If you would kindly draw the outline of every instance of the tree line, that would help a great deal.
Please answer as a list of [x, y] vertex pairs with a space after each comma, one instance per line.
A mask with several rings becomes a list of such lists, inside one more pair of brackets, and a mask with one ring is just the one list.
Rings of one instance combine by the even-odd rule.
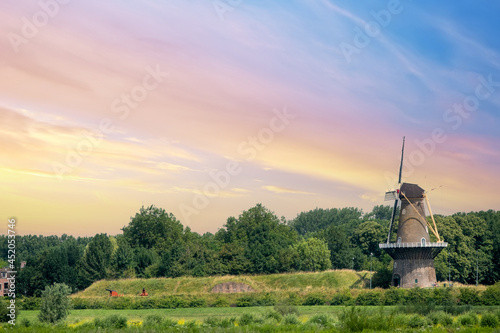
[[[223, 227], [214, 234], [208, 233], [201, 235], [182, 225], [173, 214], [154, 206], [142, 207], [117, 236], [97, 234], [93, 237], [53, 236], [16, 236], [17, 264], [26, 260], [26, 265], [18, 274], [16, 282], [17, 292], [27, 296], [39, 296], [46, 286], [56, 283], [66, 283], [73, 292], [84, 289], [95, 281], [103, 279], [167, 277], [254, 274], [265, 274], [300, 271], [319, 271], [330, 269], [377, 270], [374, 280], [375, 286], [389, 286], [393, 260], [388, 255], [379, 249], [378, 244], [386, 241], [391, 211], [389, 206], [376, 206], [368, 214], [354, 207], [325, 209], [318, 208], [298, 214], [296, 218], [288, 221], [277, 216], [260, 203], [236, 217], [229, 217]], [[478, 279], [480, 284], [492, 284], [500, 280], [500, 211], [488, 211], [460, 213], [448, 216], [434, 215], [441, 236], [450, 245], [434, 259], [438, 281], [449, 280], [472, 284]], [[7, 236], [0, 236], [1, 256], [5, 261], [7, 257]], [[397, 227], [392, 237], [396, 238]]]

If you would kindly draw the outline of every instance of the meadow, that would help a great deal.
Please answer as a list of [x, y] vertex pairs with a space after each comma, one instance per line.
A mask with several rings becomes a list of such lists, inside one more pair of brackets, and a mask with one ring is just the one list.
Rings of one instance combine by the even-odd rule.
[[[500, 307], [471, 307], [460, 309], [454, 315], [437, 308], [430, 309], [392, 306], [384, 307], [305, 306], [277, 305], [267, 307], [229, 308], [144, 309], [138, 310], [72, 310], [65, 321], [54, 326], [40, 323], [37, 319], [38, 311], [26, 310], [20, 313], [14, 330], [21, 332], [180, 332], [347, 332], [360, 332], [364, 330], [378, 332], [390, 332], [396, 330], [408, 332], [498, 332], [500, 325]], [[3, 324], [2, 328], [9, 328], [9, 324]]]

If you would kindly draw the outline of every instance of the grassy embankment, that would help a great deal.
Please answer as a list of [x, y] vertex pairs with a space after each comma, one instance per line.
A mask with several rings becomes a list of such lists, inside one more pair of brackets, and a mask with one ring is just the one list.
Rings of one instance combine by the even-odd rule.
[[221, 283], [228, 282], [244, 283], [257, 292], [293, 292], [297, 293], [308, 292], [322, 292], [326, 294], [332, 294], [337, 290], [343, 288], [349, 289], [365, 287], [370, 276], [370, 272], [357, 272], [350, 270], [329, 270], [331, 271], [309, 273], [305, 272], [280, 274], [262, 275], [195, 277], [164, 278], [105, 280], [97, 281], [83, 291], [76, 293], [71, 297], [84, 298], [101, 297], [110, 295], [105, 289], [112, 289], [125, 296], [138, 296], [144, 287], [150, 296], [188, 295], [200, 295], [209, 294], [214, 286]]

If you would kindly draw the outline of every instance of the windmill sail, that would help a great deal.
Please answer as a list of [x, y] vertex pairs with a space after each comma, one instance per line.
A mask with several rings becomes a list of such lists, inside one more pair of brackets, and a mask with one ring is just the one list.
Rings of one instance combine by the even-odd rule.
[[387, 239], [387, 243], [390, 243], [390, 239], [394, 222], [398, 204], [399, 191], [399, 187], [401, 186], [402, 171], [403, 163], [404, 151], [405, 137], [403, 137], [403, 143], [402, 148], [401, 161], [399, 171], [398, 186], [398, 190], [387, 192], [386, 192], [385, 196], [385, 200], [391, 200], [390, 195], [395, 200], [394, 203], [389, 229], [388, 237]]

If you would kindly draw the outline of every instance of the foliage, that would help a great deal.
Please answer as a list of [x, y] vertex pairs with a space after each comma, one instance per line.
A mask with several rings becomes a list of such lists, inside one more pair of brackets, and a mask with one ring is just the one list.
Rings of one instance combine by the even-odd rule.
[[102, 319], [98, 318], [95, 318], [94, 322], [94, 326], [97, 328], [112, 329], [119, 329], [126, 328], [127, 326], [127, 318], [124, 316], [116, 314], [114, 314], [109, 316]]
[[42, 299], [38, 319], [42, 322], [55, 323], [59, 321], [65, 319], [69, 312], [70, 302], [68, 296], [71, 291], [67, 285], [55, 283], [53, 286], [46, 287], [42, 294]]
[[[8, 307], [10, 304], [9, 300], [5, 300], [2, 298], [0, 298], [0, 323], [5, 322], [7, 322], [12, 319], [7, 315], [11, 312], [10, 311], [8, 308]], [[17, 307], [16, 309], [16, 316], [20, 315], [19, 314], [19, 311]]]
[[291, 255], [293, 259], [292, 267], [296, 270], [301, 271], [323, 271], [331, 267], [330, 254], [327, 244], [323, 241], [313, 237], [299, 242], [291, 246], [290, 249]]
[[483, 292], [481, 297], [482, 299], [483, 304], [488, 305], [500, 305], [500, 282], [498, 282], [494, 285], [490, 286]]
[[[93, 237], [51, 236], [16, 236], [16, 259], [27, 262], [16, 278], [16, 290], [19, 296], [40, 296], [45, 287], [64, 282], [74, 292], [84, 289], [96, 281], [108, 279], [195, 276], [200, 277], [251, 274], [267, 274], [300, 271], [319, 271], [330, 268], [377, 271], [372, 277], [372, 286], [385, 288], [389, 286], [392, 266], [391, 258], [378, 248], [378, 243], [385, 241], [392, 208], [388, 206], [376, 206], [367, 214], [356, 208], [317, 209], [300, 213], [293, 219], [287, 222], [262, 205], [258, 204], [235, 217], [229, 217], [226, 223], [215, 235], [208, 233], [201, 235], [184, 227], [174, 215], [154, 206], [142, 207], [123, 230], [123, 235], [111, 236], [100, 234]], [[492, 285], [500, 279], [500, 211], [490, 211], [459, 213], [448, 216], [434, 216], [441, 235], [449, 244], [434, 260], [438, 280], [448, 280], [448, 272], [453, 281], [475, 285], [477, 275], [479, 284]], [[473, 289], [462, 289], [449, 295], [441, 289], [435, 294], [421, 295], [434, 299], [437, 306], [448, 306], [454, 296], [460, 304], [500, 304], [498, 289], [490, 288], [481, 293]], [[7, 237], [0, 234], [0, 264], [7, 259]], [[383, 296], [383, 304], [395, 304], [400, 301]], [[350, 304], [348, 300], [336, 299], [334, 303]], [[30, 304], [28, 300], [22, 307], [36, 308], [36, 304]], [[410, 302], [418, 295], [410, 294]], [[358, 287], [352, 283], [346, 287]]]
[[326, 300], [326, 298], [324, 294], [318, 293], [312, 293], [308, 295], [303, 303], [303, 305], [309, 306], [318, 305], [324, 305]]
[[494, 328], [499, 326], [499, 320], [497, 316], [495, 314], [487, 312], [488, 313], [484, 313], [481, 318], [480, 325], [482, 327], [490, 327]]

